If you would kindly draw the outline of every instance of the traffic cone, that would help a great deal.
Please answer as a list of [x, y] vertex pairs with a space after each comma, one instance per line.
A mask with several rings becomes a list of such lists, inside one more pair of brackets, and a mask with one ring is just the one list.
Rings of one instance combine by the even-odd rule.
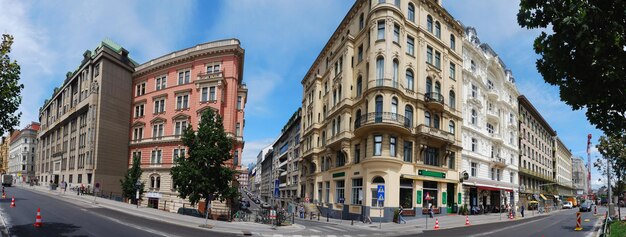
[[435, 223], [434, 230], [438, 230], [439, 229], [438, 218], [437, 218]]
[[509, 219], [512, 219], [510, 220], [514, 219], [512, 213], [512, 212], [509, 212]]
[[10, 207], [15, 207], [15, 200], [13, 195], [12, 197], [12, 201]]
[[466, 220], [465, 225], [468, 226], [470, 225], [469, 218], [470, 217], [466, 216]]
[[40, 212], [40, 208], [38, 208], [36, 217], [36, 221], [34, 225], [36, 227], [41, 227], [42, 225], [41, 215]]
[[6, 198], [6, 195], [3, 191], [2, 197], [3, 199]]

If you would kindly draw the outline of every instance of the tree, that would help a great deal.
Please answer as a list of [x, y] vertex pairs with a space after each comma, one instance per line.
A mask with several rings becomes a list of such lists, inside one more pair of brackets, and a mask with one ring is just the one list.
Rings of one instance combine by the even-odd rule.
[[21, 113], [15, 113], [18, 109], [21, 102], [21, 98], [20, 94], [23, 88], [23, 85], [19, 83], [20, 75], [20, 67], [15, 60], [13, 62], [8, 55], [11, 51], [11, 46], [13, 43], [13, 36], [7, 34], [3, 34], [2, 42], [0, 46], [0, 115], [0, 134], [4, 134], [4, 132], [12, 129], [13, 127], [18, 126], [21, 115]]
[[534, 51], [541, 56], [536, 63], [537, 69], [548, 84], [559, 86], [561, 99], [575, 110], [586, 108], [586, 115], [589, 121], [606, 134], [623, 132], [626, 128], [626, 104], [623, 99], [626, 94], [626, 12], [626, 1], [614, 1], [592, 0], [585, 1], [569, 0], [564, 1], [550, 0], [521, 0], [517, 20], [520, 26], [530, 29], [551, 27], [552, 33], [542, 32], [534, 41]]
[[234, 180], [235, 171], [225, 162], [231, 159], [231, 151], [233, 147], [231, 138], [228, 138], [223, 128], [222, 118], [211, 109], [207, 109], [202, 115], [198, 130], [194, 131], [190, 126], [185, 130], [182, 139], [183, 144], [188, 148], [188, 158], [182, 157], [175, 157], [175, 165], [170, 171], [174, 185], [180, 196], [185, 199], [188, 198], [193, 206], [200, 201], [221, 200], [219, 201], [231, 200], [239, 195]]
[[[131, 168], [127, 172], [123, 180], [120, 180], [121, 185], [123, 194], [122, 194], [124, 198], [133, 199], [135, 202], [136, 192], [136, 183], [141, 179], [142, 171], [140, 165], [140, 158], [136, 153], [133, 157], [133, 163]], [[144, 192], [144, 185], [143, 182], [139, 191], [141, 197]]]
[[[600, 136], [599, 142], [596, 147], [601, 155], [607, 159], [611, 166], [611, 171], [612, 181], [613, 179], [617, 180], [616, 187], [617, 194], [621, 195], [624, 190], [624, 185], [626, 185], [623, 180], [626, 176], [626, 143], [624, 143], [624, 138], [617, 135], [610, 135], [608, 136]], [[605, 176], [607, 175], [607, 166], [603, 159], [599, 159], [594, 162], [594, 166]]]

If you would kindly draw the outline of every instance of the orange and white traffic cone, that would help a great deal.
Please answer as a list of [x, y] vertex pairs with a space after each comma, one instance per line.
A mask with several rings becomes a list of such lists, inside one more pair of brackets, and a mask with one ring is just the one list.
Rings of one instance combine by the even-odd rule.
[[466, 220], [465, 225], [468, 226], [470, 225], [469, 217], [467, 216], [466, 215]]
[[3, 199], [6, 198], [6, 195], [3, 191], [2, 197]]
[[512, 213], [512, 212], [509, 212], [509, 219], [512, 219], [510, 220], [514, 219]]
[[438, 218], [437, 218], [435, 223], [434, 230], [438, 230], [439, 228]]
[[10, 207], [15, 207], [15, 200], [13, 195], [12, 197], [12, 201]]
[[34, 225], [36, 227], [41, 227], [42, 225], [42, 221], [40, 212], [40, 208], [38, 208], [36, 217], [36, 221]]

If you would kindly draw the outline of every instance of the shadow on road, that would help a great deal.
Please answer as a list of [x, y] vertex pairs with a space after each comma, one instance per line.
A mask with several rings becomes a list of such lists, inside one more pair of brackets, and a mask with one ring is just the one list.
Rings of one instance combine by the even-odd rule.
[[[20, 225], [11, 227], [10, 232], [10, 236], [18, 236], [22, 237], [27, 236], [35, 236], [58, 237], [67, 236], [72, 233], [80, 229], [80, 227], [72, 224], [58, 223], [45, 223], [42, 227], [37, 228], [32, 225], [34, 224]], [[86, 235], [71, 235], [74, 236], [88, 236]]]

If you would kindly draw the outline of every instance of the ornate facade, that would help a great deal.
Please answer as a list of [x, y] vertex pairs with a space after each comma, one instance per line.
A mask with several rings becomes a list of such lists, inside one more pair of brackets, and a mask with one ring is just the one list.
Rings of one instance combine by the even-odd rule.
[[[461, 110], [457, 101], [461, 94], [461, 77], [463, 28], [441, 5], [440, 1], [422, 0], [385, 0], [375, 1], [357, 0], [340, 24], [303, 79], [302, 124], [301, 150], [303, 159], [301, 165], [302, 195], [331, 216], [360, 219], [365, 216], [386, 221], [393, 220], [393, 209], [403, 206], [405, 215], [422, 215], [431, 204], [437, 214], [453, 211], [453, 206], [460, 204], [463, 197], [459, 183], [461, 140], [460, 126], [462, 122]], [[384, 187], [384, 197], [378, 194], [379, 187]]]
[[571, 152], [561, 140], [560, 138], [556, 137], [555, 165], [555, 179], [557, 183], [557, 191], [559, 196], [558, 200], [565, 200], [566, 197], [572, 197], [575, 195], [573, 190], [572, 173], [573, 169], [572, 164], [572, 156]]
[[12, 175], [15, 183], [24, 183], [34, 181], [35, 177], [35, 165], [36, 149], [38, 141], [37, 140], [37, 134], [40, 128], [40, 123], [33, 122], [20, 131], [16, 131], [11, 138], [9, 149], [9, 158], [8, 162], [7, 173]]

